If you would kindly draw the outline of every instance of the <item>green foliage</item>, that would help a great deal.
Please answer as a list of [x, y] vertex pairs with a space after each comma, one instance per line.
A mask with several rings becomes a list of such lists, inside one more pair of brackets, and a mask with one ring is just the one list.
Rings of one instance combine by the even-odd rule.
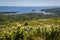
[[20, 29], [18, 28], [16, 33], [13, 34], [15, 34], [14, 39], [15, 40], [23, 40], [23, 31], [21, 32], [20, 33]]
[[[1, 22], [0, 27], [0, 40], [60, 40], [60, 28], [59, 30], [60, 26], [60, 18], [54, 18], [54, 17], [50, 15], [46, 15], [38, 13], [30, 13], [26, 14], [21, 14], [17, 15], [19, 14], [15, 15], [0, 15], [0, 24]], [[21, 26], [21, 24], [22, 24], [22, 25]]]
[[[12, 22], [19, 22], [19, 21], [30, 21], [30, 20], [38, 20], [38, 19], [48, 19], [48, 18], [55, 18], [54, 15], [46, 15], [42, 13], [26, 13], [26, 14], [17, 14], [17, 15], [0, 15], [0, 22], [1, 22], [1, 24], [4, 24], [5, 22], [11, 22], [12, 23]], [[4, 23], [3, 23], [4, 22]]]
[[24, 25], [24, 26], [28, 26], [28, 25], [27, 21]]

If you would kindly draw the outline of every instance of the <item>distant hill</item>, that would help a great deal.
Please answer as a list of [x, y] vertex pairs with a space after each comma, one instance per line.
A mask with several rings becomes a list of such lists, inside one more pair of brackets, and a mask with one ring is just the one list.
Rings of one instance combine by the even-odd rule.
[[41, 9], [41, 11], [43, 11], [47, 13], [51, 13], [57, 15], [59, 15], [60, 17], [60, 8], [54, 8], [50, 9]]
[[41, 11], [43, 11], [53, 13], [60, 13], [60, 8], [53, 8], [51, 9], [41, 9]]

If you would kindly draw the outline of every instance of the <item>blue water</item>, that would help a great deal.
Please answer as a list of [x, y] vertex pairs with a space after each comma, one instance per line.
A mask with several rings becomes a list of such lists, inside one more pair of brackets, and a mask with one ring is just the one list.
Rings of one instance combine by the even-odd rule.
[[32, 10], [36, 10], [34, 11], [37, 12], [41, 10], [41, 9], [45, 9], [54, 8], [60, 8], [60, 6], [42, 6], [38, 7], [32, 6], [34, 7], [30, 6], [0, 6], [0, 12], [14, 12], [21, 13], [25, 13], [32, 12]]

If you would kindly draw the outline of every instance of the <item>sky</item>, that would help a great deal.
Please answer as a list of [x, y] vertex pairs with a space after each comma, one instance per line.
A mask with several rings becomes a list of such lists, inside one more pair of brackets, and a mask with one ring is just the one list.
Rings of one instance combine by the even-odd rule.
[[60, 0], [0, 0], [0, 6], [60, 6]]

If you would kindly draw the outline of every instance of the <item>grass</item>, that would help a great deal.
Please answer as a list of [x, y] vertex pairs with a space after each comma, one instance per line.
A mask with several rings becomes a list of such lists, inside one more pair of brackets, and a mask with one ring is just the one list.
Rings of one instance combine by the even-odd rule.
[[35, 20], [27, 21], [21, 22], [23, 21], [19, 22], [15, 22], [3, 25], [0, 26], [0, 40], [60, 40], [60, 24], [59, 26], [60, 22], [60, 19], [54, 20], [56, 19], [38, 19], [40, 20]]

